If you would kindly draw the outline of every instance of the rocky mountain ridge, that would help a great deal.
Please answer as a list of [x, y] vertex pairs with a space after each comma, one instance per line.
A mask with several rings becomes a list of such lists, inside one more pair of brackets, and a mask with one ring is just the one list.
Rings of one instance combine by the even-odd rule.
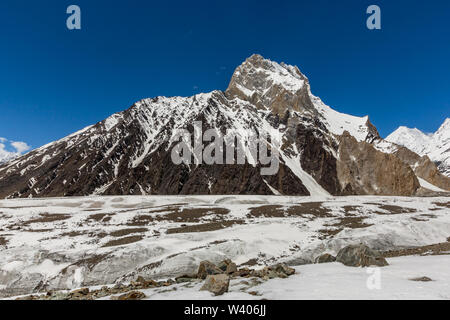
[[[226, 91], [215, 91], [188, 97], [159, 97], [141, 100], [126, 110], [60, 140], [44, 146], [6, 164], [0, 165], [0, 198], [105, 195], [252, 194], [315, 195], [374, 194], [379, 195], [414, 195], [421, 185], [410, 165], [394, 156], [383, 156], [382, 151], [369, 145], [382, 140], [368, 117], [356, 117], [340, 113], [332, 109], [311, 93], [309, 81], [297, 68], [265, 59], [259, 55], [253, 55], [237, 68]], [[248, 132], [256, 132], [261, 135], [274, 133], [281, 141], [280, 149], [272, 142], [266, 141], [269, 150], [276, 148], [279, 155], [279, 169], [276, 174], [268, 176], [261, 175], [261, 167], [248, 153], [246, 164], [173, 164], [171, 152], [177, 143], [177, 131], [183, 128], [194, 134], [194, 122], [202, 122], [203, 132], [213, 127], [219, 133], [234, 133], [237, 143], [244, 147], [251, 143], [252, 137]], [[394, 182], [383, 182], [386, 168], [392, 168]], [[348, 138], [345, 150], [340, 146], [344, 136]], [[371, 157], [362, 157], [365, 149], [370, 150]], [[367, 161], [380, 161], [371, 167]], [[370, 178], [361, 177], [370, 171]]]

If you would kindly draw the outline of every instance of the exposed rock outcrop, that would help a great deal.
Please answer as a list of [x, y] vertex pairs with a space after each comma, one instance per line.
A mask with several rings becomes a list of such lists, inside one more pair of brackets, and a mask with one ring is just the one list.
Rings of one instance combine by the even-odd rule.
[[380, 267], [388, 265], [387, 261], [379, 252], [371, 249], [365, 245], [362, 244], [358, 245], [353, 245], [347, 246], [341, 249], [338, 254], [335, 261], [340, 262], [347, 266], [358, 267], [380, 266]]
[[340, 139], [339, 150], [339, 159], [337, 163], [337, 174], [344, 194], [355, 194], [362, 195], [366, 194], [377, 195], [398, 195], [409, 196], [414, 195], [416, 191], [420, 186], [419, 181], [410, 166], [403, 162], [396, 155], [383, 153], [375, 149], [374, 146], [366, 142], [359, 142], [352, 136], [348, 132], [344, 132]]
[[403, 146], [416, 153], [420, 156], [427, 156], [430, 160], [434, 162], [440, 172], [445, 176], [450, 178], [450, 118], [446, 118], [437, 131], [433, 133], [425, 133], [416, 128], [409, 128], [402, 126], [389, 135], [386, 140], [397, 145]]
[[444, 190], [450, 191], [450, 178], [442, 174], [438, 169], [435, 163], [430, 160], [427, 155], [422, 157], [410, 150], [405, 147], [399, 147], [393, 154], [406, 163], [411, 166], [417, 176], [425, 180], [435, 186], [440, 188]]
[[[228, 87], [226, 91], [226, 95], [231, 98], [237, 97], [245, 101], [249, 101], [260, 109], [270, 109], [276, 114], [283, 117], [287, 112], [292, 111], [316, 113], [317, 112], [314, 107], [309, 94], [309, 81], [300, 71], [297, 67], [289, 66], [283, 63], [280, 65], [264, 58], [259, 55], [255, 54], [250, 57], [240, 66], [235, 71]], [[292, 81], [293, 78], [298, 81]]]

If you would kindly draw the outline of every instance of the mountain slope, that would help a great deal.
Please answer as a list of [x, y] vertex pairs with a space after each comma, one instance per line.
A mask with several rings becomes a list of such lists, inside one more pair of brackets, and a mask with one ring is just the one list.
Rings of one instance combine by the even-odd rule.
[[441, 172], [450, 178], [450, 118], [447, 118], [438, 130], [432, 134], [426, 134], [416, 128], [412, 129], [405, 127], [400, 127], [386, 138], [387, 141], [403, 146], [407, 148], [421, 156], [427, 156], [434, 162], [435, 162]]
[[[312, 94], [308, 79], [295, 67], [270, 61], [258, 55], [253, 55], [237, 68], [226, 91], [215, 91], [190, 97], [159, 97], [141, 100], [128, 109], [60, 140], [44, 146], [0, 167], [0, 198], [101, 195], [174, 194], [273, 194], [296, 195], [386, 194], [413, 195], [420, 185], [410, 166], [401, 162], [391, 174], [393, 180], [403, 182], [408, 188], [397, 185], [388, 188], [373, 181], [384, 175], [383, 168], [392, 167], [396, 159], [377, 155], [378, 150], [371, 151], [373, 158], [384, 162], [372, 168], [371, 179], [360, 179], [355, 171], [366, 172], [367, 166], [349, 153], [343, 159], [338, 152], [341, 136], [347, 133], [355, 139], [348, 150], [357, 150], [380, 138], [376, 129], [366, 117], [361, 118], [339, 113], [333, 110]], [[172, 150], [178, 143], [177, 131], [184, 128], [191, 134], [200, 131], [204, 132], [211, 128], [221, 133], [235, 134], [236, 138], [233, 143], [243, 148], [252, 143], [254, 138], [251, 134], [255, 132], [264, 137], [269, 134], [272, 138], [264, 142], [268, 149], [279, 153], [279, 170], [273, 175], [261, 175], [262, 166], [248, 151], [246, 164], [215, 164], [195, 163], [197, 157], [195, 144], [189, 143], [189, 150], [195, 154], [190, 163], [175, 164], [171, 157]], [[348, 181], [341, 181], [337, 172], [344, 170], [355, 178]], [[280, 145], [272, 141], [273, 136], [278, 138]], [[196, 128], [196, 122], [201, 122], [202, 128]], [[225, 158], [229, 155], [222, 144]]]

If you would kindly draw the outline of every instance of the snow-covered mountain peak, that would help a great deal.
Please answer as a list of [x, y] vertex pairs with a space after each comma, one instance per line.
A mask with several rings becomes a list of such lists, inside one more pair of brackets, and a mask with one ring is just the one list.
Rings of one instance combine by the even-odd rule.
[[450, 118], [447, 118], [434, 135], [438, 141], [443, 142], [450, 140]]
[[[98, 123], [36, 150], [6, 165], [0, 166], [0, 197], [34, 197], [103, 194], [239, 194], [332, 195], [362, 193], [410, 194], [420, 185], [407, 165], [397, 164], [395, 173], [409, 178], [408, 189], [392, 189], [390, 182], [373, 188], [372, 179], [379, 171], [379, 167], [363, 169], [371, 173], [367, 181], [356, 181], [351, 174], [359, 167], [366, 165], [352, 161], [352, 152], [356, 152], [358, 141], [373, 142], [379, 138], [377, 130], [370, 122], [368, 117], [357, 117], [335, 111], [311, 93], [309, 82], [297, 67], [271, 61], [254, 54], [237, 68], [226, 91], [214, 91], [187, 97], [167, 97], [161, 96], [140, 100], [127, 110], [117, 113]], [[236, 147], [248, 146], [253, 133], [276, 135], [283, 144], [278, 150], [279, 158], [279, 171], [268, 178], [259, 173], [263, 165], [250, 153], [246, 151], [244, 164], [222, 165], [220, 158], [216, 164], [205, 165], [194, 152], [190, 163], [178, 164], [172, 161], [172, 152], [178, 144], [179, 129], [186, 130], [191, 134], [198, 132], [194, 124], [200, 121], [203, 129], [215, 128], [225, 134], [230, 133], [236, 135]], [[343, 138], [347, 142], [344, 152], [338, 152]], [[343, 137], [345, 131], [356, 139]]]
[[403, 146], [422, 156], [426, 155], [439, 166], [440, 171], [450, 177], [450, 118], [447, 118], [437, 131], [435, 133], [427, 134], [415, 128], [413, 129], [402, 126], [400, 127], [386, 138], [387, 141]]
[[241, 64], [235, 71], [233, 75], [228, 88], [225, 93], [227, 97], [232, 98], [237, 97], [245, 101], [249, 101], [260, 109], [268, 109], [279, 115], [283, 115], [290, 110], [297, 111], [303, 113], [308, 112], [312, 114], [316, 114], [309, 95], [309, 85], [308, 80], [300, 71], [297, 67], [275, 62], [264, 58], [259, 55], [252, 55]]
[[389, 135], [385, 140], [404, 146], [409, 149], [422, 156], [426, 154], [427, 149], [433, 138], [432, 135], [428, 135], [424, 133], [416, 128], [409, 128], [404, 126], [400, 126], [399, 128]]
[[229, 97], [242, 99], [262, 109], [268, 109], [282, 117], [288, 112], [297, 112], [309, 118], [319, 118], [331, 133], [338, 135], [342, 135], [344, 131], [349, 131], [358, 141], [371, 140], [379, 136], [374, 126], [370, 124], [368, 117], [357, 117], [337, 112], [326, 105], [317, 97], [312, 94], [308, 78], [302, 74], [298, 67], [272, 61], [264, 58], [260, 55], [255, 54], [250, 57], [235, 70], [229, 86], [225, 94]]

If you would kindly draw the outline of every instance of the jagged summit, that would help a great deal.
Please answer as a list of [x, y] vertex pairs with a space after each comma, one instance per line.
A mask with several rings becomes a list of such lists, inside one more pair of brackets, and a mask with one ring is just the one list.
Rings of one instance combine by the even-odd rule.
[[296, 92], [301, 89], [305, 84], [308, 85], [308, 79], [300, 71], [298, 67], [285, 64], [286, 63], [278, 63], [265, 58], [258, 54], [254, 54], [246, 59], [241, 65], [237, 67], [232, 77], [231, 84], [234, 84], [242, 86], [249, 90], [260, 92], [266, 91], [274, 86], [278, 86], [292, 92]]
[[432, 134], [426, 134], [416, 128], [409, 128], [405, 126], [401, 126], [388, 136], [385, 140], [404, 146], [420, 155], [425, 155], [429, 144], [433, 140]]
[[243, 100], [251, 102], [260, 108], [269, 108], [279, 115], [283, 115], [286, 111], [291, 110], [302, 112], [308, 111], [313, 112], [314, 108], [309, 95], [309, 85], [308, 80], [300, 71], [297, 67], [284, 64], [280, 64], [264, 58], [261, 55], [255, 54], [250, 57], [235, 70], [226, 93], [227, 97], [237, 97]]

